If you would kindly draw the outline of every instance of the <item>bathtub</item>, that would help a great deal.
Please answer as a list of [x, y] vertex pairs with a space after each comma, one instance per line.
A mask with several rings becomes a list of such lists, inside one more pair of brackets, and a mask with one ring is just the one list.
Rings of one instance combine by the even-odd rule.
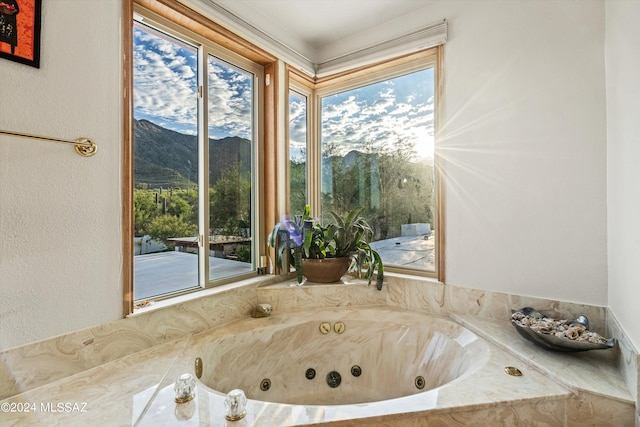
[[233, 389], [242, 389], [249, 399], [295, 405], [348, 405], [382, 401], [425, 392], [445, 385], [481, 368], [490, 355], [486, 342], [467, 329], [447, 319], [431, 317], [414, 312], [376, 308], [341, 309], [335, 308], [273, 315], [267, 318], [246, 320], [230, 326], [201, 348], [202, 372], [200, 379], [201, 384], [220, 393], [226, 393]]
[[[518, 358], [450, 319], [386, 306], [360, 306], [277, 312], [266, 318], [246, 318], [191, 336], [166, 376], [138, 426], [165, 426], [276, 427], [314, 425], [350, 427], [363, 425], [393, 427], [436, 425], [515, 425], [513, 420], [539, 419], [542, 412], [547, 425], [561, 425], [571, 392], [543, 374], [524, 366]], [[195, 373], [196, 358], [202, 359], [202, 374], [196, 381], [195, 398], [187, 403], [175, 404], [173, 380], [184, 373]], [[242, 389], [248, 397], [245, 417], [239, 421], [226, 421], [225, 394], [236, 389]], [[516, 377], [505, 374], [505, 367], [513, 365], [522, 369], [524, 376]]]

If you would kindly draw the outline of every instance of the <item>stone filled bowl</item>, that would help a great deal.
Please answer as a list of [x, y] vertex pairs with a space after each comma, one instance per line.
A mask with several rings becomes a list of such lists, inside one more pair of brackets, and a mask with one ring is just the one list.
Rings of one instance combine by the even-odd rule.
[[[536, 332], [528, 327], [518, 324], [511, 316], [511, 322], [519, 334], [524, 338], [532, 342], [545, 349], [563, 352], [577, 352], [593, 350], [614, 348], [616, 345], [616, 338], [611, 338], [603, 343], [596, 343], [585, 341], [578, 341], [563, 337]], [[547, 318], [543, 314], [530, 307], [526, 307], [519, 310], [512, 310], [512, 313], [520, 312], [526, 315], [541, 318]], [[579, 316], [578, 318], [570, 322], [570, 324], [581, 324], [589, 331], [589, 324], [588, 319], [584, 316]]]

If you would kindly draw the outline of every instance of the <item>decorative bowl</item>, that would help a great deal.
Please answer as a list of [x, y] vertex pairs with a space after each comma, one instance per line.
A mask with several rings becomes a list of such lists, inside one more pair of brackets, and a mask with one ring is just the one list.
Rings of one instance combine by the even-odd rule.
[[[526, 307], [519, 310], [512, 310], [511, 322], [519, 334], [526, 339], [548, 350], [564, 352], [577, 352], [602, 349], [608, 349], [616, 346], [616, 338], [603, 339], [604, 342], [593, 342], [571, 339], [566, 337], [537, 332], [537, 331], [519, 323], [514, 318], [515, 313], [520, 313], [538, 319], [552, 321], [556, 320], [546, 316], [530, 307]], [[589, 324], [588, 319], [584, 316], [578, 316], [578, 318], [567, 322], [568, 325], [580, 325], [584, 330], [589, 331]]]

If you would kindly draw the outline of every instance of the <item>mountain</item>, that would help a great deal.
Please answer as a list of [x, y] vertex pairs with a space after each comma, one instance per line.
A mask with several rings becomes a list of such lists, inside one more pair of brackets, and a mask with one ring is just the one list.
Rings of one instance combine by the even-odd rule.
[[[151, 188], [185, 187], [197, 182], [198, 159], [197, 136], [187, 135], [164, 128], [146, 120], [134, 120], [134, 181], [136, 186], [143, 183], [147, 184]], [[229, 137], [221, 139], [209, 139], [210, 185], [214, 184], [230, 166], [240, 161], [242, 172], [249, 172], [251, 167], [251, 144], [249, 140], [237, 137]]]
[[[146, 184], [149, 188], [192, 187], [197, 182], [198, 160], [196, 136], [182, 134], [159, 126], [147, 120], [134, 120], [134, 185]], [[251, 144], [249, 140], [237, 137], [209, 140], [210, 186], [214, 185], [227, 169], [240, 162], [242, 173], [249, 173], [251, 166]], [[323, 173], [327, 173], [332, 164], [338, 160], [341, 173], [347, 173], [358, 165], [370, 163], [373, 170], [378, 170], [384, 161], [389, 172], [389, 156], [379, 153], [367, 154], [353, 150], [342, 156], [335, 156], [324, 160], [330, 160], [323, 168]], [[428, 168], [424, 171], [416, 174], [433, 174], [433, 166], [427, 161], [414, 163], [406, 162], [396, 168], [407, 173], [412, 168]]]

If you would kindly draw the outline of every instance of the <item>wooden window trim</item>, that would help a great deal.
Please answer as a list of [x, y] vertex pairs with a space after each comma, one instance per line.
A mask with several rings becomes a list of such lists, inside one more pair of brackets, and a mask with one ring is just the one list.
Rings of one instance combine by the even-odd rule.
[[133, 173], [133, 74], [133, 0], [123, 0], [122, 13], [122, 66], [123, 70], [122, 109], [122, 125], [123, 129], [122, 144], [122, 191], [122, 259], [123, 317], [133, 313], [134, 305], [133, 294], [133, 262], [134, 250], [132, 242], [134, 233], [133, 195], [134, 178]]
[[[261, 109], [264, 126], [263, 146], [258, 148], [259, 155], [264, 155], [263, 172], [259, 180], [265, 184], [258, 189], [264, 196], [264, 209], [258, 208], [258, 212], [264, 212], [264, 218], [258, 218], [258, 230], [265, 230], [265, 225], [272, 223], [277, 216], [276, 207], [277, 159], [276, 152], [278, 111], [275, 107], [278, 100], [278, 61], [276, 57], [174, 0], [122, 0], [122, 65], [123, 69], [122, 96], [122, 131], [123, 135], [122, 150], [122, 259], [123, 317], [134, 312], [133, 285], [133, 232], [134, 228], [133, 205], [133, 167], [134, 163], [133, 148], [133, 15], [134, 3], [228, 50], [264, 67], [264, 74], [270, 74], [271, 84], [264, 87], [264, 100]], [[256, 248], [260, 254], [265, 253], [266, 248]], [[262, 241], [266, 242], [266, 234]]]
[[[317, 78], [290, 66], [287, 71], [288, 79], [311, 90], [313, 102], [310, 97], [310, 103], [315, 105], [319, 96], [328, 88], [339, 87], [340, 91], [345, 90], [351, 84], [356, 87], [367, 85], [367, 80], [375, 80], [376, 76], [389, 70], [408, 66], [410, 71], [411, 65], [424, 60], [434, 58], [435, 82], [435, 108], [434, 133], [437, 142], [440, 128], [440, 118], [443, 112], [443, 102], [444, 84], [443, 80], [444, 54], [444, 45], [435, 47], [342, 72]], [[435, 199], [436, 249], [436, 273], [425, 271], [386, 267], [387, 271], [395, 271], [419, 276], [434, 277], [440, 282], [445, 283], [445, 241], [446, 243], [444, 208], [445, 199], [444, 190], [444, 160], [438, 151], [436, 142], [436, 149], [434, 155], [435, 181], [436, 194]], [[315, 178], [311, 178], [311, 188], [319, 192], [319, 183], [314, 184]], [[310, 129], [311, 133], [318, 132], [317, 123]], [[318, 211], [321, 207], [313, 205], [311, 209]], [[314, 116], [315, 122], [319, 119]], [[307, 162], [311, 164], [311, 159]]]
[[[264, 102], [262, 110], [264, 127], [263, 146], [257, 149], [263, 160], [263, 171], [259, 190], [264, 194], [263, 209], [258, 209], [265, 216], [259, 220], [264, 226], [262, 230], [268, 229], [270, 224], [274, 224], [281, 213], [278, 208], [286, 195], [278, 194], [277, 180], [287, 178], [288, 171], [278, 171], [278, 149], [279, 91], [278, 82], [282, 81], [288, 89], [290, 80], [311, 89], [314, 99], [316, 90], [339, 84], [345, 84], [350, 80], [366, 81], [367, 75], [393, 67], [406, 65], [423, 57], [436, 55], [436, 116], [434, 125], [436, 140], [440, 130], [439, 118], [442, 112], [443, 78], [443, 45], [415, 53], [327, 76], [316, 78], [292, 67], [287, 67], [283, 76], [279, 76], [278, 58], [174, 0], [122, 0], [123, 34], [122, 59], [123, 74], [122, 101], [123, 138], [122, 147], [122, 250], [123, 258], [122, 275], [123, 297], [123, 315], [126, 316], [134, 312], [133, 287], [133, 247], [132, 242], [134, 226], [133, 211], [133, 66], [133, 4], [137, 4], [229, 50], [263, 66], [265, 76], [269, 73], [271, 84], [264, 87]], [[435, 162], [436, 170], [436, 227], [438, 231], [436, 247], [437, 279], [445, 283], [445, 258], [444, 186], [443, 182], [444, 160], [438, 153], [436, 144]], [[257, 248], [260, 253], [268, 252], [268, 248]], [[420, 275], [419, 271], [411, 274]]]
[[436, 75], [434, 130], [436, 144], [434, 156], [436, 187], [436, 227], [437, 233], [436, 252], [437, 274], [437, 280], [442, 283], [446, 283], [446, 268], [445, 255], [446, 243], [445, 204], [445, 189], [444, 180], [445, 174], [444, 158], [440, 153], [437, 142], [439, 138], [442, 127], [441, 119], [444, 113], [443, 105], [444, 85], [444, 45], [436, 46], [436, 65], [435, 69]]

